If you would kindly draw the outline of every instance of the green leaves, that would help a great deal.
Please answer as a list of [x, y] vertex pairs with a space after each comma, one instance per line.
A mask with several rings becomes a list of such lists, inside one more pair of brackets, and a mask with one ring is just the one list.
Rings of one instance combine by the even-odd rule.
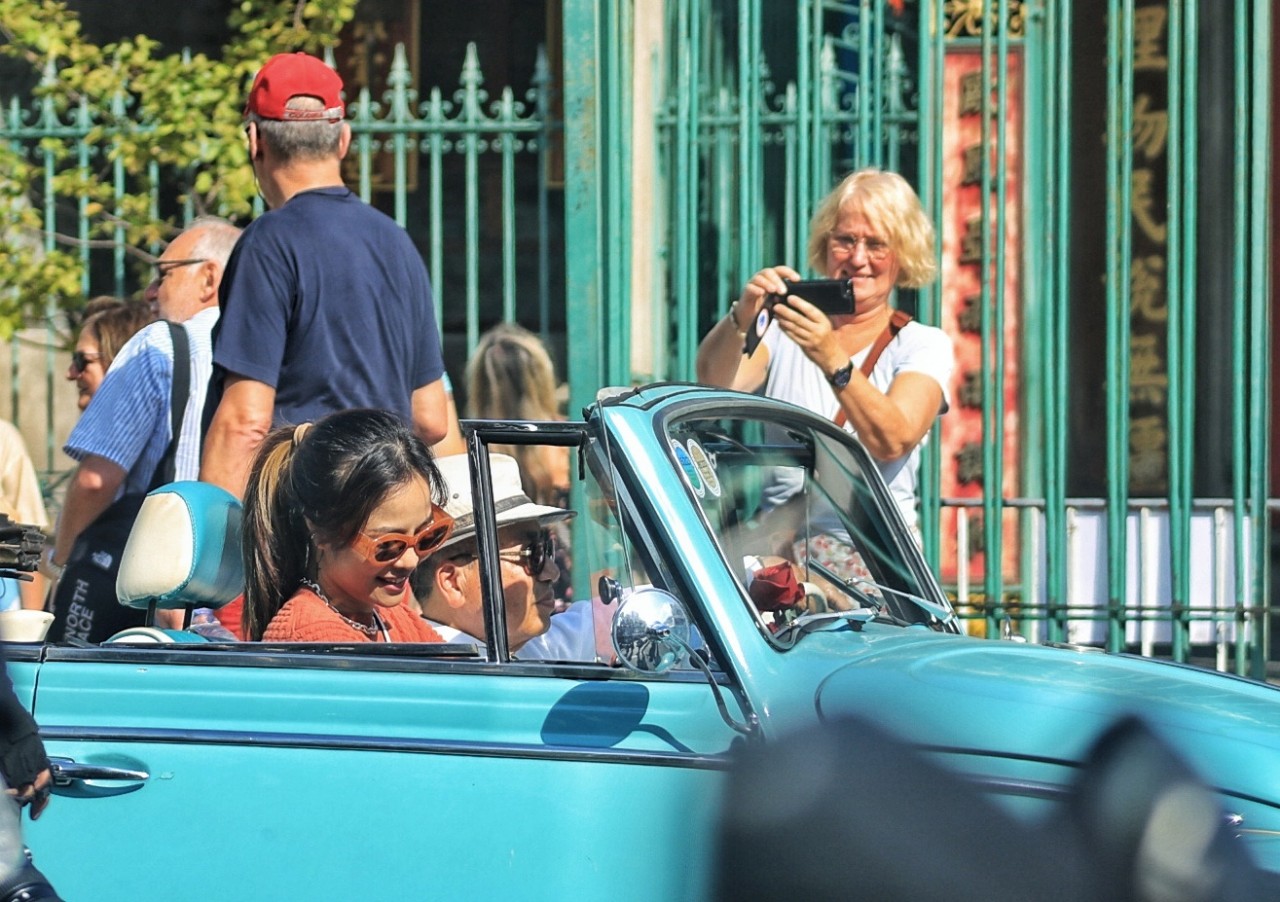
[[[24, 61], [43, 76], [35, 95], [45, 114], [31, 118], [27, 127], [15, 132], [7, 118], [0, 126], [0, 338], [22, 324], [44, 320], [52, 309], [80, 306], [84, 301], [83, 216], [93, 248], [109, 247], [122, 231], [137, 266], [146, 258], [135, 249], [153, 247], [178, 232], [180, 222], [155, 219], [154, 191], [176, 192], [178, 202], [198, 215], [208, 213], [239, 219], [249, 216], [256, 192], [241, 126], [243, 99], [255, 70], [273, 53], [296, 50], [318, 53], [337, 42], [337, 34], [353, 17], [358, 0], [243, 0], [228, 16], [232, 39], [219, 58], [165, 52], [158, 42], [143, 34], [100, 46], [83, 38], [77, 17], [58, 0], [0, 0], [0, 53]], [[53, 207], [54, 230], [46, 230], [50, 202]]]

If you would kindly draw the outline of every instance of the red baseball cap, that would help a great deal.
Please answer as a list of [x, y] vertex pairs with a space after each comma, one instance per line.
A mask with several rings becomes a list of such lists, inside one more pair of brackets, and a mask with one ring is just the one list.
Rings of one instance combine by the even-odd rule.
[[[254, 113], [265, 119], [287, 121], [341, 120], [346, 112], [341, 96], [343, 83], [339, 75], [321, 60], [302, 52], [278, 54], [270, 58], [257, 73], [247, 99], [244, 114]], [[285, 108], [288, 101], [299, 96], [315, 97], [324, 103], [324, 110], [294, 110]]]

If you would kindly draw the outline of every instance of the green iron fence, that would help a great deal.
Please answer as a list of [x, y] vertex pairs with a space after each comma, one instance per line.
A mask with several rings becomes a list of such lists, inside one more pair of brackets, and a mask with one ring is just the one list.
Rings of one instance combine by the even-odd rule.
[[[643, 376], [692, 379], [696, 345], [749, 274], [763, 264], [802, 261], [807, 216], [818, 198], [847, 170], [870, 163], [900, 170], [916, 184], [943, 237], [943, 282], [900, 302], [978, 350], [957, 384], [954, 410], [932, 437], [923, 496], [926, 549], [976, 630], [992, 636], [1012, 628], [1038, 641], [1073, 641], [1214, 661], [1219, 667], [1260, 676], [1270, 655], [1269, 573], [1272, 543], [1269, 490], [1270, 291], [1267, 283], [1269, 8], [1263, 0], [1235, 0], [1225, 7], [1143, 0], [1029, 3], [759, 2], [683, 2], [666, 4], [665, 91], [656, 111], [658, 159], [653, 185], [664, 199], [659, 242], [627, 263], [661, 270], [669, 289], [657, 298]], [[977, 139], [958, 147], [952, 69], [968, 55]], [[970, 415], [981, 421], [975, 456], [966, 463], [947, 438], [957, 419]], [[1227, 152], [1202, 146], [1206, 112], [1226, 109]], [[972, 299], [949, 296], [949, 276], [966, 267], [978, 277]], [[971, 223], [957, 222], [952, 198], [967, 189], [977, 195]], [[1228, 60], [1230, 72], [1205, 76], [1200, 59]], [[1200, 272], [1208, 249], [1219, 255], [1215, 273]]]
[[[387, 93], [375, 99], [365, 88], [348, 104], [353, 137], [346, 177], [365, 200], [379, 204], [415, 237], [431, 272], [443, 334], [452, 341], [454, 370], [478, 340], [481, 329], [499, 320], [519, 321], [546, 336], [563, 329], [562, 220], [558, 189], [552, 183], [552, 152], [562, 127], [552, 114], [553, 87], [545, 53], [539, 52], [529, 91], [519, 100], [511, 87], [487, 92], [474, 45], [468, 46], [457, 89], [417, 91], [402, 46], [397, 50], [386, 79]], [[22, 150], [43, 174], [33, 194], [43, 206], [43, 248], [73, 247], [83, 267], [82, 289], [86, 298], [101, 293], [124, 297], [145, 286], [156, 245], [140, 253], [128, 248], [122, 224], [107, 238], [92, 238], [86, 200], [60, 196], [52, 187], [56, 174], [70, 170], [109, 179], [118, 200], [133, 184], [121, 159], [111, 156], [112, 143], [85, 143], [90, 134], [119, 122], [144, 131], [155, 124], [129, 121], [134, 102], [121, 95], [105, 112], [82, 105], [64, 112], [38, 98], [25, 107], [16, 97], [5, 104], [0, 139]], [[74, 393], [60, 382], [69, 327], [59, 311], [50, 307], [43, 323], [22, 332], [9, 352], [9, 407], [11, 419], [21, 418], [38, 465], [51, 485], [68, 463], [58, 450], [73, 420]], [[165, 170], [152, 163], [146, 173], [152, 213], [183, 224], [198, 214], [190, 199], [192, 174]], [[44, 403], [42, 423], [23, 410], [37, 394]], [[46, 85], [58, 77], [52, 68], [43, 74]]]

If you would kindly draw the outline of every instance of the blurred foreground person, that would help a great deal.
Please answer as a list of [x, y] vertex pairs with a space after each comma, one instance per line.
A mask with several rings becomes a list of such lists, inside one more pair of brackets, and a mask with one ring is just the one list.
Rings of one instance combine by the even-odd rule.
[[1059, 815], [1044, 823], [1018, 821], [989, 799], [974, 785], [868, 721], [846, 716], [768, 744], [746, 748], [732, 769], [722, 817], [715, 898], [724, 902], [818, 902], [856, 900], [919, 902], [1240, 902], [1280, 898], [1280, 882], [1255, 867], [1244, 845], [1229, 831], [1215, 795], [1151, 731], [1134, 719], [1119, 722], [1096, 743]]
[[38, 819], [47, 806], [53, 783], [50, 765], [34, 719], [18, 698], [0, 656], [0, 775], [6, 788], [0, 799], [0, 902], [35, 902], [39, 900], [59, 900], [58, 895], [43, 874], [33, 866], [30, 852], [23, 842], [21, 828], [21, 808], [28, 807], [32, 821]]

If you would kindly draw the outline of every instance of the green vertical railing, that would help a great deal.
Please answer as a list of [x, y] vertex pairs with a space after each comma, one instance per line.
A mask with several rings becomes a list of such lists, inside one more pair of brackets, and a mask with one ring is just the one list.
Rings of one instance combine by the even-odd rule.
[[1169, 207], [1168, 270], [1170, 274], [1167, 335], [1170, 386], [1168, 412], [1170, 444], [1169, 473], [1172, 622], [1172, 653], [1176, 659], [1185, 659], [1190, 641], [1190, 578], [1195, 412], [1196, 309], [1195, 260], [1197, 255], [1196, 204], [1196, 89], [1195, 2], [1172, 4], [1169, 22], [1169, 108], [1170, 112]]
[[[1111, 651], [1140, 646], [1184, 660], [1200, 655], [1206, 621], [1234, 648], [1234, 669], [1259, 674], [1268, 654], [1269, 483], [1267, 476], [1270, 318], [1267, 279], [1269, 9], [1262, 0], [1233, 0], [1235, 74], [1229, 100], [1236, 110], [1232, 159], [1207, 160], [1196, 134], [1197, 112], [1224, 96], [1206, 97], [1197, 59], [1207, 20], [1224, 21], [1223, 9], [1179, 0], [1052, 0], [1043, 4], [906, 4], [914, 35], [894, 3], [797, 0], [793, 5], [795, 58], [772, 66], [789, 37], [758, 33], [762, 1], [680, 0], [671, 15], [672, 81], [657, 115], [659, 148], [667, 148], [668, 242], [653, 251], [674, 261], [667, 299], [674, 311], [666, 327], [678, 348], [700, 337], [747, 275], [766, 264], [803, 261], [808, 213], [833, 181], [853, 166], [877, 163], [905, 171], [942, 230], [944, 171], [956, 161], [944, 159], [944, 72], [953, 51], [982, 54], [981, 210], [980, 384], [984, 491], [974, 502], [939, 497], [939, 474], [956, 464], [940, 453], [946, 418], [924, 457], [921, 506], [926, 558], [941, 565], [940, 510], [955, 506], [968, 529], [963, 557], [979, 547], [987, 562], [973, 615], [993, 635], [1011, 615], [1027, 637], [1060, 641], [1091, 634]], [[1166, 280], [1155, 301], [1168, 304], [1167, 324], [1152, 316], [1170, 377], [1163, 404], [1168, 484], [1163, 497], [1148, 498], [1129, 487], [1135, 424], [1130, 408], [1137, 383], [1132, 352], [1136, 216], [1168, 225]], [[1198, 174], [1207, 166], [1234, 170], [1233, 295], [1223, 309], [1233, 325], [1229, 356], [1210, 360], [1202, 347], [1197, 255], [1204, 253]], [[1139, 40], [1168, 60], [1167, 198], [1146, 185], [1135, 195], [1136, 55]], [[1214, 368], [1233, 374], [1232, 498], [1197, 497], [1197, 395]], [[1102, 397], [1094, 433], [1099, 466], [1072, 457], [1084, 454], [1070, 404], [1084, 392]], [[1102, 370], [1091, 385], [1072, 372], [1080, 330], [1096, 326]], [[1105, 58], [1104, 94], [1078, 95], [1072, 69]], [[1097, 221], [1089, 223], [1093, 172], [1073, 161], [1092, 141], [1101, 162]], [[1221, 612], [1200, 587], [1229, 573], [1236, 604]], [[919, 294], [916, 304], [924, 322], [942, 322], [941, 284]], [[1101, 497], [1077, 497], [1071, 480], [1103, 468]], [[687, 351], [670, 356], [658, 376], [691, 378]], [[1102, 271], [1077, 268], [1075, 254], [1096, 244]], [[1018, 403], [1019, 441], [1007, 435], [1010, 391]], [[1075, 119], [1101, 102], [1101, 134]], [[1099, 559], [1097, 590], [1082, 580], [1082, 566]], [[1016, 463], [1022, 484], [1002, 485], [1006, 463]], [[1006, 276], [1017, 266], [1020, 296], [1007, 297]], [[1021, 547], [1012, 573], [1001, 570], [1013, 541]], [[1009, 336], [1005, 312], [1016, 309], [1021, 333]], [[955, 591], [971, 593], [967, 569], [959, 568]], [[1021, 235], [1020, 260], [1008, 258], [1007, 240]], [[1006, 159], [1015, 136], [1025, 150], [1021, 160]], [[1015, 96], [1010, 64], [1020, 65], [1021, 96]], [[900, 51], [904, 35], [918, 50], [909, 60]], [[1015, 195], [1010, 167], [1017, 165], [1023, 182]], [[1012, 134], [1014, 105], [1020, 108], [1021, 134]], [[1018, 384], [1010, 386], [1013, 354], [1017, 355]], [[1147, 60], [1143, 78], [1160, 80]]]
[[1107, 575], [1107, 649], [1116, 651], [1123, 643], [1125, 597], [1128, 558], [1127, 545], [1129, 439], [1129, 359], [1130, 337], [1129, 298], [1129, 263], [1131, 255], [1132, 166], [1131, 145], [1128, 138], [1132, 131], [1132, 0], [1107, 0], [1107, 72], [1108, 94], [1106, 185], [1108, 203], [1106, 219], [1106, 382], [1109, 398], [1106, 429], [1108, 570]]
[[[1071, 207], [1070, 202], [1071, 154], [1067, 140], [1071, 132], [1070, 115], [1072, 96], [1069, 79], [1057, 77], [1071, 57], [1071, 2], [1062, 0], [1047, 21], [1045, 83], [1049, 88], [1048, 120], [1052, 123], [1052, 139], [1049, 143], [1050, 162], [1046, 167], [1045, 196], [1051, 200], [1048, 226], [1053, 236], [1043, 308], [1045, 358], [1043, 419], [1045, 424], [1045, 459], [1042, 471], [1045, 494], [1045, 548], [1067, 549], [1067, 431], [1063, 417], [1050, 415], [1068, 396], [1069, 383], [1068, 372], [1071, 292], [1069, 262]], [[1046, 602], [1047, 639], [1060, 642], [1066, 637], [1067, 583], [1067, 555], [1046, 555]]]
[[[943, 214], [943, 177], [942, 131], [944, 103], [943, 79], [945, 70], [944, 9], [941, 3], [922, 3], [920, 7], [918, 76], [920, 105], [919, 130], [921, 165], [919, 188], [923, 205], [937, 228], [941, 230]], [[925, 557], [937, 571], [941, 560], [940, 516], [941, 426], [934, 425], [925, 451], [920, 479], [921, 491], [921, 530]], [[920, 312], [923, 321], [936, 324], [941, 322], [942, 300], [942, 282], [939, 278], [919, 295]]]
[[[1249, 108], [1250, 140], [1248, 167], [1249, 213], [1246, 232], [1250, 252], [1247, 265], [1249, 293], [1246, 303], [1251, 325], [1248, 339], [1250, 384], [1249, 425], [1249, 459], [1247, 488], [1252, 527], [1246, 534], [1241, 523], [1235, 522], [1237, 547], [1242, 547], [1245, 535], [1252, 541], [1252, 578], [1247, 585], [1239, 578], [1235, 587], [1239, 601], [1252, 600], [1253, 604], [1247, 613], [1237, 612], [1237, 622], [1243, 630], [1245, 621], [1254, 627], [1248, 673], [1263, 675], [1271, 646], [1270, 573], [1272, 521], [1269, 502], [1270, 440], [1276, 424], [1270, 424], [1272, 361], [1272, 287], [1269, 283], [1269, 223], [1272, 173], [1270, 169], [1273, 100], [1268, 89], [1273, 75], [1267, 43], [1273, 32], [1270, 3], [1236, 4], [1238, 17], [1252, 20], [1246, 33], [1236, 32], [1236, 58], [1250, 60], [1249, 72], [1238, 83], [1252, 86]], [[1237, 661], [1237, 672], [1246, 673], [1245, 661]], [[1243, 556], [1239, 558], [1237, 573], [1245, 571]]]

